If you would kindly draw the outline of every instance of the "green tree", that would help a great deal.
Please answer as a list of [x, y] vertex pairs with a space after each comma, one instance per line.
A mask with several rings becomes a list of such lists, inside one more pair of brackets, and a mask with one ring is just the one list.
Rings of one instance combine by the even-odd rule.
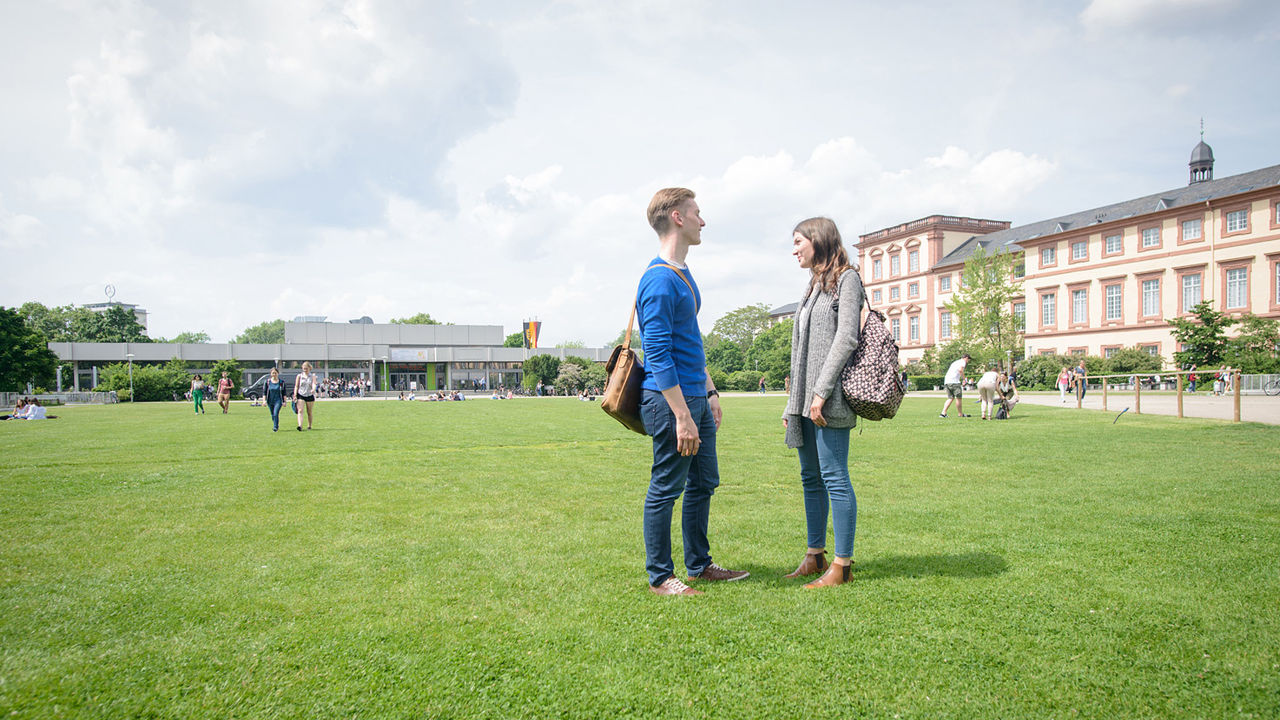
[[1004, 361], [1010, 357], [1020, 358], [1024, 350], [1023, 334], [1013, 310], [1012, 299], [1022, 293], [1021, 282], [1014, 279], [1014, 271], [1020, 260], [1017, 254], [1009, 252], [988, 253], [980, 247], [965, 263], [962, 286], [944, 307], [951, 311], [958, 324], [957, 341], [967, 348], [975, 360], [979, 354], [983, 359]]
[[[175, 358], [162, 366], [134, 363], [132, 369], [133, 400], [139, 402], [149, 402], [170, 401], [180, 397], [189, 388], [190, 378], [181, 361]], [[128, 363], [113, 363], [102, 369], [99, 374], [99, 384], [94, 390], [99, 392], [116, 391], [122, 400], [129, 398], [130, 380], [130, 368]]]
[[[633, 327], [629, 347], [637, 349], [642, 346], [641, 337], [638, 328]], [[611, 341], [606, 343], [603, 347], [612, 348], [622, 345], [627, 331], [624, 329]]]
[[1277, 354], [1277, 350], [1280, 346], [1280, 324], [1275, 319], [1259, 317], [1250, 313], [1240, 318], [1237, 335], [1228, 341], [1225, 356], [1228, 364], [1241, 369], [1245, 373], [1270, 374], [1280, 372], [1280, 358]]
[[435, 320], [429, 313], [418, 313], [405, 318], [392, 319], [390, 323], [399, 324], [437, 325], [444, 324], [439, 321]]
[[717, 369], [727, 374], [736, 372], [744, 368], [744, 354], [737, 344], [729, 341], [716, 338], [712, 335], [712, 343], [706, 348], [706, 359], [708, 367]]
[[582, 376], [583, 383], [586, 388], [602, 392], [607, 382], [607, 375], [603, 363], [593, 362], [583, 371]]
[[285, 322], [282, 318], [277, 320], [266, 321], [246, 329], [239, 335], [234, 338], [233, 342], [239, 344], [281, 344], [285, 342]]
[[[758, 334], [743, 359], [743, 372], [752, 373], [756, 384], [747, 389], [752, 390], [756, 389], [761, 375], [765, 376], [767, 387], [780, 388], [784, 386], [784, 378], [790, 373], [791, 340], [793, 321], [788, 319]], [[731, 379], [738, 373], [730, 373]]]
[[522, 348], [524, 345], [524, 333], [521, 331], [507, 335], [504, 340], [503, 347], [514, 348]]
[[119, 343], [123, 342], [146, 343], [154, 342], [146, 334], [133, 311], [121, 305], [114, 305], [103, 312], [93, 312], [80, 307], [72, 311], [71, 328], [75, 342]]
[[192, 331], [183, 332], [168, 340], [158, 338], [157, 342], [181, 344], [205, 344], [210, 342], [210, 336], [206, 333], [202, 331], [190, 332]]
[[534, 388], [541, 381], [544, 385], [553, 384], [559, 372], [561, 362], [559, 358], [550, 355], [540, 354], [531, 357], [523, 362], [523, 385], [527, 388]]
[[582, 384], [583, 367], [575, 364], [565, 362], [560, 365], [557, 375], [553, 384], [558, 392], [577, 392], [581, 390]]
[[769, 317], [769, 306], [760, 303], [743, 307], [730, 311], [714, 323], [711, 335], [736, 344], [741, 352], [745, 355], [758, 335], [768, 329]]
[[1213, 310], [1211, 300], [1205, 300], [1192, 308], [1190, 318], [1166, 318], [1171, 326], [1171, 332], [1177, 344], [1187, 348], [1173, 353], [1175, 361], [1179, 366], [1196, 365], [1203, 368], [1224, 364], [1228, 347], [1227, 329], [1237, 322], [1223, 313]]
[[27, 384], [47, 386], [54, 380], [59, 357], [48, 348], [48, 342], [44, 334], [29, 324], [24, 314], [17, 309], [0, 307], [0, 392], [24, 392]]
[[556, 344], [554, 348], [578, 349], [585, 348], [586, 346], [584, 341], [580, 340], [567, 340]]
[[51, 342], [71, 342], [70, 325], [70, 315], [73, 308], [69, 306], [62, 306], [50, 308], [38, 302], [30, 301], [22, 305], [19, 311], [25, 318], [29, 326], [40, 332]]
[[232, 399], [243, 399], [243, 371], [238, 360], [232, 359], [223, 359], [215, 362], [206, 377], [206, 381], [216, 395], [216, 389], [222, 372], [227, 372], [229, 378], [235, 385], [231, 393]]
[[[1100, 372], [1091, 371], [1091, 374], [1143, 373], [1160, 371], [1164, 364], [1162, 358], [1137, 347], [1129, 347], [1116, 350], [1110, 358], [1099, 358]], [[1086, 368], [1096, 367], [1086, 359]]]

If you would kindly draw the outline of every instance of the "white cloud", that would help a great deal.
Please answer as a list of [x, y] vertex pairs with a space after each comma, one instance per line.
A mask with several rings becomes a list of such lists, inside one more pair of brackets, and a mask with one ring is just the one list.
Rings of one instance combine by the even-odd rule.
[[1195, 35], [1201, 37], [1225, 33], [1237, 37], [1253, 34], [1255, 25], [1264, 15], [1275, 16], [1275, 4], [1269, 0], [1093, 0], [1080, 14], [1080, 20], [1087, 30], [1097, 33], [1110, 32], [1167, 33], [1178, 35]]

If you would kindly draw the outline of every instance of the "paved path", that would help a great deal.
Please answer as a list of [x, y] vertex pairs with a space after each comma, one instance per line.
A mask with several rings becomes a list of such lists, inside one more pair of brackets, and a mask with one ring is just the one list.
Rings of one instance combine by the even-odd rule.
[[[1183, 393], [1183, 416], [1228, 420], [1233, 420], [1233, 396], [1216, 397], [1204, 392], [1195, 394]], [[1273, 397], [1247, 394], [1241, 397], [1241, 420], [1280, 425], [1280, 396]], [[1143, 392], [1141, 396], [1141, 413], [1148, 414], [1177, 415], [1177, 400], [1175, 392]], [[1069, 396], [1065, 405], [1060, 402], [1059, 392], [1020, 392], [1022, 402], [1039, 405], [1075, 409], [1076, 403], [1074, 396]], [[1131, 390], [1121, 391], [1111, 390], [1108, 395], [1107, 410], [1117, 413], [1127, 407], [1134, 413], [1134, 395]], [[1090, 389], [1083, 403], [1083, 409], [1102, 410], [1102, 392]], [[977, 414], [979, 409], [976, 392], [965, 392], [966, 412]], [[945, 393], [925, 391], [909, 393], [909, 397], [933, 396], [938, 398], [940, 406]]]

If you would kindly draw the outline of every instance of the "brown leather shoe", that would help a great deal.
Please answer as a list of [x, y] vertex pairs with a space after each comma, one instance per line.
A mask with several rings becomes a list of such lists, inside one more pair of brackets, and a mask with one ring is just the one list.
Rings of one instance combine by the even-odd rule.
[[795, 571], [784, 576], [784, 578], [793, 578], [806, 576], [820, 573], [826, 568], [828, 563], [825, 558], [825, 551], [816, 553], [806, 552], [804, 558]]
[[849, 581], [851, 570], [851, 565], [841, 565], [833, 563], [823, 575], [818, 579], [804, 585], [804, 588], [811, 589], [836, 586], [844, 584]]
[[689, 581], [736, 581], [748, 577], [750, 573], [747, 571], [736, 571], [725, 569], [713, 563], [708, 564], [698, 575], [689, 575]]
[[650, 588], [651, 592], [658, 595], [699, 595], [704, 593], [689, 587], [674, 576], [670, 576], [660, 584], [655, 586], [651, 585]]

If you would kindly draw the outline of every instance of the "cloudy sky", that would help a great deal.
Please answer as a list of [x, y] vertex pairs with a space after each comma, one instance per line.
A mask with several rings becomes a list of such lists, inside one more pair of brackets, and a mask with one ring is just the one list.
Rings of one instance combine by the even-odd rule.
[[708, 226], [688, 261], [704, 292], [703, 327], [736, 306], [792, 302], [805, 280], [789, 256], [790, 229], [805, 216], [830, 215], [850, 242], [862, 233], [937, 212], [1027, 222], [1185, 185], [1201, 116], [1222, 177], [1280, 163], [1280, 105], [1273, 78], [1280, 61], [1280, 4], [1267, 0], [1072, 0], [943, 2], [541, 1], [93, 2], [5, 0], [0, 28], [0, 268], [0, 305], [98, 303], [108, 282], [117, 288], [115, 299], [147, 308], [152, 337], [202, 330], [220, 342], [263, 320], [322, 314], [337, 322], [368, 315], [380, 322], [422, 311], [458, 324], [499, 324], [512, 333], [526, 317], [544, 321], [544, 345], [574, 339], [601, 346], [621, 330], [639, 272], [657, 249], [643, 212], [654, 189], [678, 184], [696, 189]]

